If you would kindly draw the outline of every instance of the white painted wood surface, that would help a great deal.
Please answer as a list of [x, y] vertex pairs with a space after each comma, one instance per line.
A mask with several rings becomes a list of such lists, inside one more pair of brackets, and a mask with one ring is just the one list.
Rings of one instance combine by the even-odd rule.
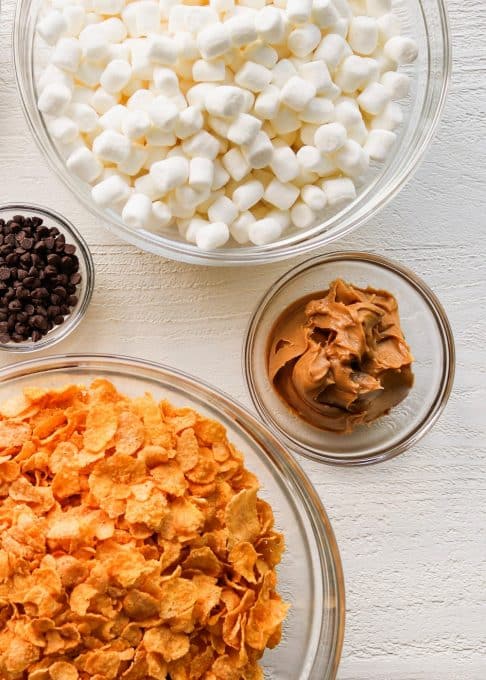
[[[484, 0], [449, 0], [455, 67], [449, 99], [438, 134], [417, 174], [397, 198], [380, 216], [338, 245], [343, 248], [355, 248], [383, 253], [411, 267], [435, 289], [449, 314], [456, 337], [458, 360], [455, 388], [447, 410], [433, 432], [415, 449], [387, 464], [364, 469], [337, 469], [301, 461], [318, 489], [332, 521], [343, 558], [347, 590], [347, 631], [339, 680], [484, 680], [486, 676], [486, 225], [486, 12]], [[52, 352], [98, 351], [129, 354], [177, 366], [215, 384], [248, 405], [240, 364], [242, 336], [256, 300], [290, 263], [283, 263], [249, 271], [197, 268], [158, 259], [116, 240], [78, 204], [47, 166], [28, 131], [21, 112], [14, 77], [10, 45], [14, 2], [9, 0], [3, 5], [0, 30], [0, 203], [29, 201], [49, 205], [73, 220], [87, 236], [97, 265], [97, 286], [86, 320], [75, 334]], [[0, 356], [0, 366], [14, 358]]]

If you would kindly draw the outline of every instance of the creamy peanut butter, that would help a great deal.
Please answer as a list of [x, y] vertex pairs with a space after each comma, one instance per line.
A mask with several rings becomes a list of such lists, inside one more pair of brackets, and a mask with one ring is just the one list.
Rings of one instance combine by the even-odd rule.
[[338, 433], [348, 433], [362, 423], [368, 423], [387, 413], [406, 397], [413, 384], [412, 357], [401, 328], [397, 301], [391, 293], [371, 288], [361, 289], [338, 279], [332, 283], [328, 291], [307, 296], [297, 301], [285, 310], [277, 321], [269, 338], [268, 365], [269, 378], [282, 399], [305, 420], [319, 428]]

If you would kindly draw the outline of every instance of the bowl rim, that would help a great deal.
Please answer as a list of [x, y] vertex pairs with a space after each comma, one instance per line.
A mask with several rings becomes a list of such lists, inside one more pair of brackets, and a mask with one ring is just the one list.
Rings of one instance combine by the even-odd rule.
[[[29, 94], [21, 75], [20, 54], [22, 39], [21, 35], [23, 6], [33, 0], [19, 0], [16, 7], [12, 40], [15, 75], [23, 112], [35, 141], [49, 165], [80, 203], [114, 235], [139, 248], [160, 256], [187, 263], [209, 266], [246, 266], [280, 261], [308, 253], [318, 247], [326, 246], [345, 236], [367, 222], [393, 200], [416, 171], [434, 136], [444, 108], [451, 79], [452, 65], [452, 52], [450, 26], [445, 0], [435, 0], [442, 37], [442, 43], [439, 55], [441, 71], [440, 86], [433, 111], [426, 111], [427, 129], [426, 134], [422, 136], [407, 164], [400, 168], [371, 203], [367, 200], [353, 212], [346, 213], [345, 226], [336, 223], [336, 232], [326, 231], [322, 223], [301, 234], [295, 233], [290, 236], [291, 242], [283, 245], [272, 244], [205, 251], [190, 243], [173, 239], [157, 234], [157, 242], [151, 232], [143, 230], [136, 231], [125, 225], [119, 217], [109, 211], [102, 212], [86, 195], [77, 181], [67, 173], [65, 166], [41, 137], [27, 101]], [[430, 0], [417, 0], [424, 17], [423, 3]], [[340, 211], [334, 218], [339, 219]]]
[[53, 209], [30, 203], [1, 203], [0, 208], [0, 218], [7, 212], [22, 214], [23, 211], [35, 213], [46, 219], [55, 222], [64, 233], [74, 241], [77, 249], [75, 254], [83, 260], [86, 271], [86, 275], [80, 285], [80, 293], [82, 297], [78, 308], [74, 313], [67, 316], [63, 324], [55, 327], [37, 342], [27, 341], [16, 344], [10, 344], [0, 343], [0, 352], [7, 352], [13, 354], [19, 354], [34, 353], [52, 347], [69, 336], [78, 326], [84, 318], [93, 294], [95, 282], [95, 268], [93, 258], [86, 240], [74, 225], [65, 217]]
[[[325, 564], [327, 560], [336, 599], [334, 622], [331, 638], [331, 657], [326, 668], [322, 667], [325, 659], [319, 656], [324, 634], [322, 620], [318, 645], [308, 680], [335, 680], [341, 656], [344, 638], [345, 616], [345, 590], [342, 563], [337, 543], [330, 521], [319, 496], [299, 463], [274, 435], [243, 406], [224, 392], [203, 380], [161, 363], [123, 355], [95, 353], [76, 354], [72, 353], [31, 359], [0, 368], [0, 385], [31, 375], [81, 368], [92, 370], [98, 365], [126, 374], [129, 369], [151, 374], [160, 380], [164, 378], [174, 379], [185, 389], [217, 401], [232, 417], [235, 427], [244, 429], [245, 433], [269, 456], [275, 469], [286, 483], [291, 482], [293, 493], [297, 493], [307, 513], [307, 517], [312, 527], [321, 565]], [[321, 583], [326, 593], [325, 583]]]
[[[341, 466], [356, 466], [374, 464], [390, 460], [410, 449], [427, 434], [437, 421], [445, 408], [451, 393], [454, 381], [456, 357], [454, 337], [447, 315], [439, 299], [426, 283], [409, 268], [383, 256], [359, 251], [335, 251], [307, 259], [285, 273], [273, 283], [258, 302], [252, 314], [244, 336], [242, 356], [242, 368], [247, 390], [254, 407], [262, 420], [267, 423], [269, 428], [293, 452], [319, 462]], [[259, 324], [275, 296], [283, 290], [285, 286], [306, 271], [333, 262], [342, 262], [347, 260], [365, 262], [390, 271], [404, 280], [420, 295], [431, 312], [438, 328], [444, 352], [441, 381], [432, 405], [416, 427], [394, 445], [380, 447], [376, 451], [360, 455], [352, 454], [335, 454], [325, 450], [321, 452], [304, 444], [292, 437], [277, 424], [261, 398], [253, 374], [253, 356], [254, 342]]]

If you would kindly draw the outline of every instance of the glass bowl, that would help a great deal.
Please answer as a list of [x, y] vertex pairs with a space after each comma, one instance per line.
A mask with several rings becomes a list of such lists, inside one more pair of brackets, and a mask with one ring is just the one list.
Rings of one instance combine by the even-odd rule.
[[416, 168], [431, 140], [444, 104], [451, 70], [451, 52], [447, 14], [444, 0], [394, 0], [394, 6], [401, 19], [404, 32], [418, 40], [419, 57], [416, 63], [403, 70], [413, 78], [410, 96], [401, 103], [404, 111], [404, 121], [392, 154], [386, 163], [373, 168], [365, 185], [360, 189], [356, 200], [311, 229], [291, 232], [278, 242], [263, 246], [227, 247], [213, 251], [203, 251], [182, 239], [175, 230], [164, 234], [128, 228], [114, 212], [101, 210], [92, 201], [89, 187], [68, 172], [62, 157], [48, 134], [44, 120], [37, 108], [36, 82], [47, 58], [35, 35], [35, 27], [42, 0], [18, 0], [14, 31], [14, 58], [17, 81], [26, 118], [37, 142], [50, 164], [66, 184], [84, 205], [113, 232], [121, 238], [152, 253], [184, 262], [209, 265], [242, 265], [263, 263], [292, 257], [312, 250], [340, 238], [368, 220], [395, 196]]
[[[262, 420], [292, 451], [322, 462], [349, 465], [377, 463], [394, 457], [411, 447], [424, 436], [438, 419], [448, 400], [453, 382], [455, 366], [455, 353], [453, 336], [446, 314], [437, 298], [427, 285], [410, 270], [385, 258], [365, 253], [353, 252], [335, 252], [308, 260], [289, 271], [274, 284], [258, 305], [247, 330], [243, 355], [243, 369], [252, 401]], [[362, 425], [349, 434], [335, 434], [323, 431], [309, 424], [290, 410], [277, 394], [268, 377], [267, 370], [268, 337], [279, 316], [291, 303], [309, 294], [326, 290], [331, 282], [337, 277], [361, 287], [369, 286], [391, 292], [398, 301], [401, 325], [413, 356], [414, 385], [406, 398], [386, 415], [367, 425]]]
[[138, 396], [149, 390], [157, 399], [168, 399], [177, 405], [190, 407], [223, 423], [227, 429], [230, 440], [244, 453], [247, 465], [262, 481], [261, 495], [273, 505], [276, 517], [276, 526], [285, 533], [287, 548], [279, 570], [279, 588], [291, 607], [284, 629], [282, 642], [275, 650], [265, 653], [263, 665], [269, 678], [284, 680], [330, 680], [336, 677], [344, 635], [344, 585], [339, 553], [329, 521], [319, 498], [299, 465], [274, 437], [244, 409], [219, 391], [178, 371], [146, 361], [107, 355], [70, 355], [31, 360], [0, 370], [0, 402], [27, 385], [58, 386], [71, 382], [87, 382], [96, 377], [103, 377], [112, 381], [118, 389], [132, 396]]
[[38, 216], [43, 218], [46, 226], [55, 226], [66, 236], [66, 240], [76, 246], [76, 254], [79, 259], [79, 271], [82, 277], [81, 283], [77, 287], [78, 302], [62, 324], [55, 326], [37, 342], [29, 340], [19, 343], [12, 342], [8, 343], [0, 343], [0, 350], [15, 353], [27, 353], [42, 350], [52, 346], [64, 339], [78, 326], [85, 314], [91, 299], [94, 287], [95, 270], [92, 256], [85, 240], [74, 226], [68, 220], [52, 210], [40, 206], [29, 204], [10, 204], [0, 206], [0, 218], [7, 220], [11, 219], [14, 215], [22, 215], [28, 217]]

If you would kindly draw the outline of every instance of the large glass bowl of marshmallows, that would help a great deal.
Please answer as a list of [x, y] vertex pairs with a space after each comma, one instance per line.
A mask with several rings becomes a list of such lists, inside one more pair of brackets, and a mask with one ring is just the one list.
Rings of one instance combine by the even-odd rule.
[[442, 0], [264, 0], [19, 0], [14, 35], [16, 73], [24, 107], [32, 132], [50, 162], [78, 198], [120, 237], [151, 252], [187, 262], [231, 265], [267, 262], [299, 254], [335, 240], [367, 220], [394, 196], [416, 167], [430, 141], [444, 104], [450, 70], [450, 52], [447, 16]]

